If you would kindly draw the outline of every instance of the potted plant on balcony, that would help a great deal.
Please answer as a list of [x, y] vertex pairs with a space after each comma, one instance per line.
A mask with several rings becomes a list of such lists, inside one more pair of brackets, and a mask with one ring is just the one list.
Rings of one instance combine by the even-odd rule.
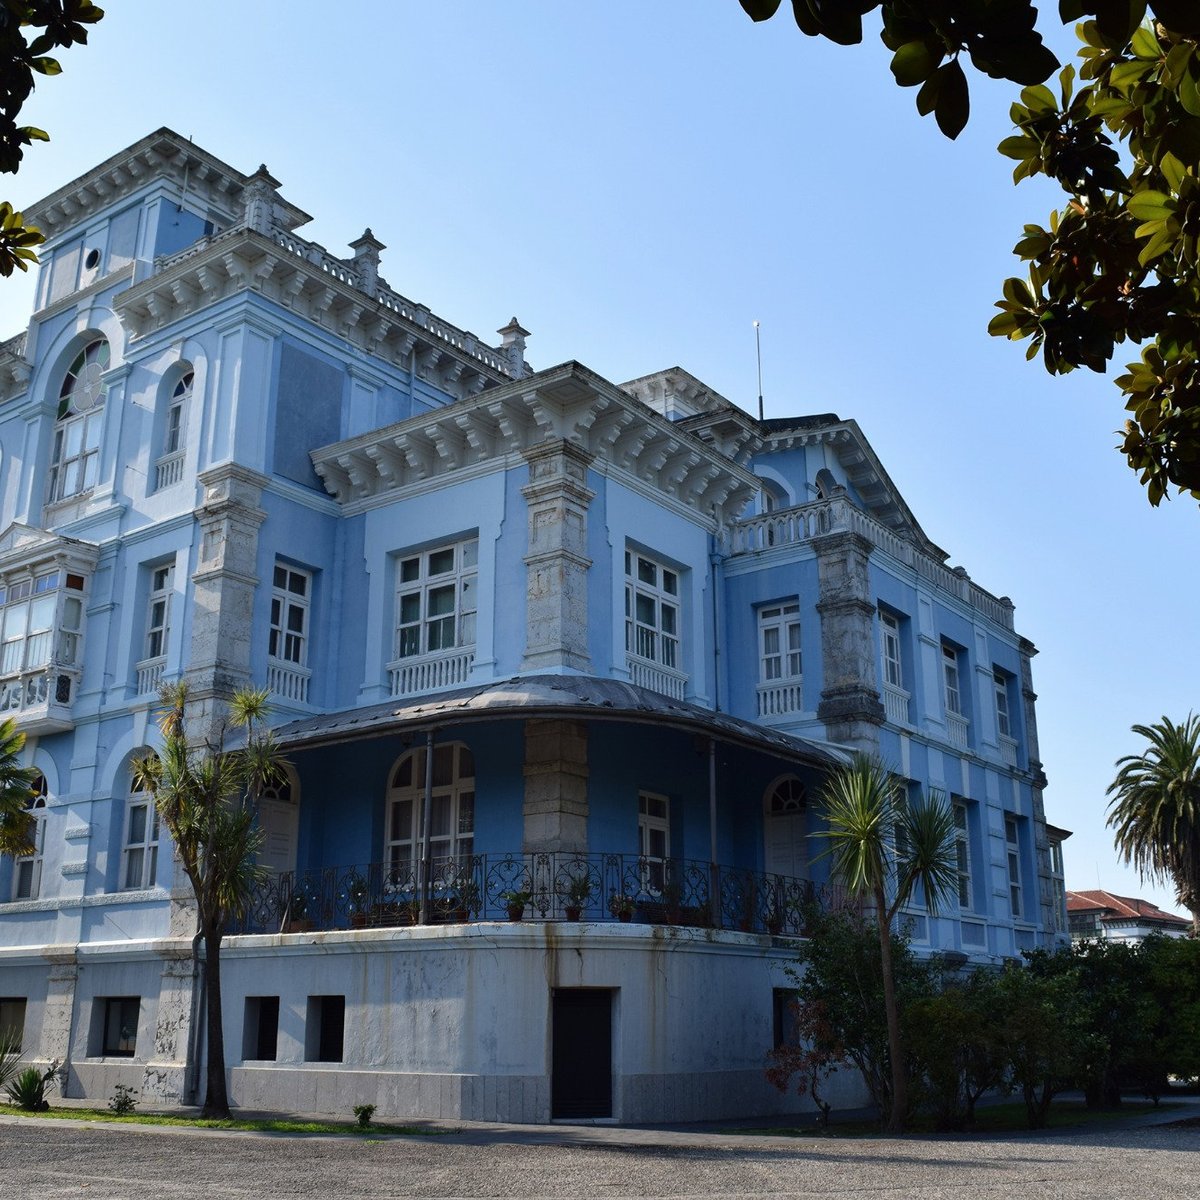
[[631, 922], [636, 906], [636, 897], [627, 894], [614, 892], [609, 895], [608, 906], [610, 913], [620, 921], [626, 923]]
[[353, 928], [363, 928], [367, 925], [368, 911], [367, 899], [369, 891], [368, 881], [355, 869], [346, 879], [345, 885], [350, 923]]
[[457, 890], [450, 898], [450, 907], [455, 921], [459, 923], [465, 923], [478, 914], [480, 905], [480, 894], [478, 885], [472, 880], [466, 880], [461, 883]]
[[523, 917], [525, 908], [531, 898], [531, 893], [527, 891], [510, 890], [501, 893], [500, 899], [506, 903], [509, 921], [520, 921]]
[[284, 932], [291, 933], [311, 931], [313, 927], [312, 922], [308, 915], [308, 896], [303, 890], [297, 890], [292, 892], [284, 911]]
[[584, 873], [570, 878], [563, 892], [565, 913], [568, 921], [577, 922], [581, 920], [582, 913], [592, 896], [592, 886], [589, 877]]

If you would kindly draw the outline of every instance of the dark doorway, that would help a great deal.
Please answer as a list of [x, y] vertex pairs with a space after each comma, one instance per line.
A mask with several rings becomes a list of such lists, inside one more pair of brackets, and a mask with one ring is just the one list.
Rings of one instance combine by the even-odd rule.
[[553, 993], [552, 1028], [552, 1118], [606, 1118], [612, 1116], [612, 991], [599, 989], [555, 989]]

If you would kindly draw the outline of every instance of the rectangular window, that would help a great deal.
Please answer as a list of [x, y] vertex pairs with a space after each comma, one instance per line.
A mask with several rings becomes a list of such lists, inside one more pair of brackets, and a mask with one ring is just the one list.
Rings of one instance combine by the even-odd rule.
[[122, 888], [126, 890], [155, 887], [159, 830], [159, 820], [153, 799], [147, 793], [135, 791], [130, 797], [127, 808], [126, 833], [123, 854]]
[[958, 650], [943, 642], [942, 647], [942, 659], [945, 706], [947, 713], [959, 716], [963, 715], [961, 696], [959, 682], [959, 661]]
[[640, 553], [625, 551], [625, 607], [627, 652], [647, 661], [679, 670], [680, 592], [678, 572]]
[[958, 898], [960, 907], [968, 909], [972, 907], [971, 883], [971, 862], [968, 807], [965, 802], [953, 800], [953, 809], [955, 832], [955, 840]]
[[993, 675], [998, 733], [1004, 737], [1012, 738], [1009, 704], [1008, 678], [1002, 671], [994, 670]]
[[[51, 570], [0, 581], [0, 676], [10, 676], [39, 669], [54, 661], [56, 640], [58, 660], [63, 666], [78, 663], [83, 614], [81, 594], [84, 588], [84, 579], [75, 573]], [[0, 707], [7, 709], [23, 707], [21, 689], [19, 685], [10, 693], [6, 688]]]
[[319, 995], [308, 997], [305, 1039], [305, 1060], [312, 1062], [343, 1062], [344, 1045], [345, 995]]
[[395, 658], [401, 659], [474, 647], [476, 637], [478, 540], [473, 538], [462, 542], [442, 546], [400, 559], [397, 575]]
[[249, 1061], [276, 1061], [277, 1051], [280, 997], [276, 996], [249, 996], [245, 998], [242, 1059]]
[[884, 682], [890, 687], [903, 690], [903, 683], [900, 631], [898, 618], [889, 613], [880, 611], [881, 644]]
[[801, 631], [798, 603], [766, 607], [759, 611], [760, 651], [760, 678], [762, 683], [772, 683], [786, 680], [793, 681], [799, 679], [802, 673], [801, 644]]
[[26, 998], [6, 998], [0, 997], [0, 1040], [10, 1036], [14, 1037], [16, 1041], [13, 1048], [18, 1052], [22, 1050], [26, 1013]]
[[35, 822], [32, 833], [34, 852], [30, 855], [14, 859], [13, 882], [13, 900], [33, 900], [39, 897], [44, 848], [46, 815], [46, 786], [44, 777], [38, 774], [33, 783], [31, 796], [25, 806], [32, 811]]
[[308, 621], [311, 590], [311, 576], [308, 572], [283, 565], [277, 562], [274, 569], [268, 653], [270, 657], [300, 666], [305, 666], [307, 657]]
[[1015, 816], [1005, 816], [1006, 857], [1011, 910], [1013, 917], [1020, 918], [1022, 914], [1021, 857], [1020, 853], [1019, 822]]
[[165, 656], [167, 649], [171, 600], [174, 578], [174, 565], [152, 568], [150, 575], [150, 591], [147, 608], [147, 630], [144, 658], [153, 659]]
[[665, 879], [666, 861], [670, 856], [669, 801], [667, 797], [650, 793], [639, 793], [639, 817], [638, 821], [639, 853], [643, 861], [643, 886], [655, 893], [661, 892]]
[[97, 1004], [103, 1021], [101, 1041], [99, 1049], [101, 1055], [108, 1057], [131, 1057], [135, 1055], [140, 1006], [140, 997], [113, 997], [100, 999]]

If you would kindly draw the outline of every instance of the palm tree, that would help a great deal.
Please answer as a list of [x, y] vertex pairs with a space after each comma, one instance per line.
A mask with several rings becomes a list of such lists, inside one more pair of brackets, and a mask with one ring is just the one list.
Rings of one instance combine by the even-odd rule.
[[257, 802], [264, 787], [281, 781], [283, 761], [270, 734], [256, 730], [267, 714], [266, 691], [239, 691], [230, 700], [230, 724], [247, 730], [244, 746], [227, 749], [222, 729], [214, 742], [190, 744], [185, 725], [186, 686], [182, 683], [162, 689], [163, 710], [158, 721], [164, 741], [160, 753], [134, 764], [135, 782], [153, 796], [158, 816], [169, 832], [194, 893], [197, 912], [197, 942], [204, 945], [207, 1056], [204, 1117], [230, 1118], [226, 1081], [222, 1018], [220, 944], [231, 922], [244, 913], [253, 889], [263, 872], [254, 860], [263, 840], [257, 824]]
[[35, 821], [30, 805], [33, 796], [32, 785], [37, 773], [34, 769], [20, 766], [19, 757], [25, 743], [25, 735], [17, 729], [15, 721], [11, 718], [0, 722], [0, 855], [19, 857], [35, 853], [34, 839]]
[[907, 1077], [892, 959], [892, 923], [919, 887], [930, 915], [935, 915], [941, 901], [958, 890], [953, 808], [942, 793], [932, 793], [917, 804], [908, 804], [901, 781], [876, 758], [861, 754], [829, 775], [820, 795], [828, 828], [817, 834], [830, 841], [831, 875], [858, 897], [872, 900], [877, 914], [892, 1084], [887, 1126], [890, 1133], [902, 1133], [907, 1112]]
[[1144, 879], [1174, 882], [1179, 902], [1192, 914], [1194, 936], [1200, 937], [1200, 717], [1190, 713], [1181, 725], [1164, 716], [1158, 724], [1132, 726], [1132, 732], [1146, 739], [1149, 744], [1141, 755], [1126, 755], [1117, 761], [1118, 774], [1105, 793], [1112, 796], [1106, 824], [1114, 829], [1115, 845], [1123, 860], [1136, 866]]

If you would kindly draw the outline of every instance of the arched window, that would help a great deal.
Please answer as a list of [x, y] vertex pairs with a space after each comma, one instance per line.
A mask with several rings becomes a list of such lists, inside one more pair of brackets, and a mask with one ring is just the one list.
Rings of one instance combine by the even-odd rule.
[[31, 785], [31, 793], [24, 806], [32, 811], [34, 818], [33, 840], [34, 853], [14, 860], [13, 900], [27, 900], [39, 898], [44, 845], [47, 789], [44, 776], [38, 772]]
[[834, 489], [838, 487], [836, 479], [831, 471], [827, 468], [821, 468], [817, 473], [815, 479], [819, 499], [829, 499], [834, 493]]
[[[464, 743], [434, 746], [433, 758], [430, 839], [435, 879], [454, 872], [473, 853], [475, 781], [473, 754]], [[404, 756], [393, 771], [387, 798], [386, 855], [390, 878], [401, 887], [408, 880], [416, 881], [415, 867], [423, 852], [421, 820], [425, 786], [425, 748], [420, 748]]]
[[789, 775], [779, 779], [768, 788], [764, 798], [764, 859], [767, 872], [791, 878], [807, 879], [809, 875], [809, 856], [807, 818], [807, 788], [797, 776]]
[[140, 781], [133, 777], [127, 803], [122, 862], [121, 890], [144, 889], [154, 887], [157, 880], [157, 865], [159, 830], [159, 820], [153, 796], [142, 788]]
[[100, 439], [106, 390], [102, 377], [110, 362], [109, 345], [104, 339], [96, 339], [83, 348], [71, 364], [61, 386], [51, 467], [49, 497], [51, 503], [89, 491], [97, 482]]
[[181, 376], [171, 392], [162, 427], [161, 451], [156, 464], [155, 488], [160, 489], [178, 483], [182, 479], [187, 419], [193, 388], [194, 374], [189, 368]]

